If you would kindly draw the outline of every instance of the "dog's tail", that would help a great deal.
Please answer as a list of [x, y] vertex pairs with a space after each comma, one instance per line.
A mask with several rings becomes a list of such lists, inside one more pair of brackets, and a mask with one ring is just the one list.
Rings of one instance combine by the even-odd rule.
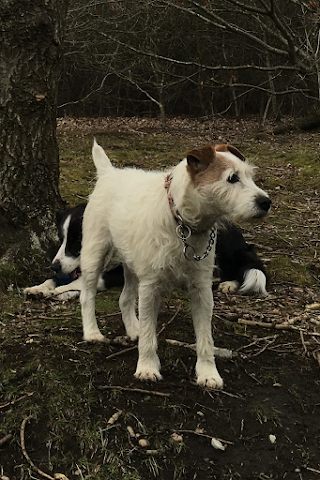
[[97, 172], [97, 176], [99, 177], [105, 174], [108, 168], [112, 167], [110, 159], [108, 157], [101, 146], [97, 143], [96, 139], [94, 139], [92, 150], [92, 155], [93, 159]]
[[245, 272], [244, 277], [244, 281], [239, 289], [239, 293], [243, 294], [250, 293], [254, 293], [259, 294], [264, 296], [268, 296], [268, 291], [267, 293], [266, 287], [267, 281], [266, 276], [261, 270], [257, 269], [250, 269]]

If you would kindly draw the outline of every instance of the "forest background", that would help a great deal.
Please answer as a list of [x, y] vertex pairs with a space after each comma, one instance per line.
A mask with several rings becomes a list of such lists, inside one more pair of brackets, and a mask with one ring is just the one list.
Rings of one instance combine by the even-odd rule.
[[320, 84], [319, 67], [319, 17], [320, 9], [318, 1], [276, 0], [251, 0], [244, 2], [233, 0], [198, 1], [192, 0], [153, 0], [123, 1], [71, 0], [66, 22], [64, 66], [61, 80], [58, 115], [103, 116], [160, 115], [164, 126], [166, 115], [214, 116], [227, 114], [238, 118], [250, 114], [258, 115], [263, 126], [268, 115], [280, 120], [283, 115], [302, 116], [319, 111]]

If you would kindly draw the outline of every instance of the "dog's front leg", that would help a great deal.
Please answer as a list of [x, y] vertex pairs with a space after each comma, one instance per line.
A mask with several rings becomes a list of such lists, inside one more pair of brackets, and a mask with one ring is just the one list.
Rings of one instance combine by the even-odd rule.
[[98, 326], [95, 313], [95, 299], [100, 272], [102, 267], [105, 250], [96, 247], [89, 250], [89, 255], [87, 252], [87, 245], [85, 244], [82, 249], [81, 265], [82, 275], [82, 287], [80, 297], [82, 315], [83, 331], [83, 337], [85, 341], [93, 341], [106, 342], [106, 338], [101, 333]]
[[157, 354], [157, 344], [156, 329], [157, 319], [160, 301], [160, 292], [157, 284], [140, 283], [139, 288], [139, 341], [138, 345], [139, 349], [139, 357], [135, 377], [144, 380], [160, 380], [162, 377], [160, 373], [160, 361]]
[[196, 338], [197, 356], [196, 370], [197, 380], [197, 384], [204, 387], [217, 388], [223, 388], [223, 381], [219, 374], [215, 364], [214, 353], [214, 346], [212, 336], [212, 324], [213, 298], [211, 285], [203, 284], [199, 285], [192, 285], [189, 290], [191, 301], [191, 307], [192, 315]]
[[89, 279], [88, 281], [86, 274], [83, 274], [83, 287], [81, 291], [80, 298], [82, 314], [83, 332], [83, 339], [86, 341], [93, 342], [97, 341], [102, 342], [106, 341], [106, 339], [100, 331], [97, 322], [95, 312], [96, 282], [92, 283]]

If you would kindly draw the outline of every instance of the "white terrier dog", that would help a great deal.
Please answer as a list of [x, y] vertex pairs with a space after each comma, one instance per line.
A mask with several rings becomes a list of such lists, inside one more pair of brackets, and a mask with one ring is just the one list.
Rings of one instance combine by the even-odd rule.
[[[235, 147], [224, 145], [214, 147], [210, 145], [193, 150], [173, 169], [171, 174], [127, 168], [123, 169], [114, 168], [102, 148], [94, 141], [92, 154], [98, 173], [97, 183], [84, 213], [81, 264], [83, 283], [81, 299], [84, 339], [88, 341], [104, 341], [95, 318], [95, 297], [99, 275], [103, 267], [111, 268], [120, 261], [124, 264], [125, 284], [119, 303], [127, 335], [133, 340], [139, 337], [139, 357], [135, 376], [140, 379], [151, 380], [161, 379], [159, 359], [157, 353], [156, 325], [161, 292], [175, 281], [186, 286], [191, 298], [191, 308], [197, 347], [196, 375], [198, 385], [222, 389], [223, 383], [215, 364], [211, 322], [213, 309], [212, 276], [214, 263], [215, 231], [214, 225], [221, 220], [249, 220], [263, 218], [270, 209], [271, 203], [267, 194], [256, 185], [252, 178], [253, 169]], [[135, 306], [137, 295], [139, 299], [139, 322], [136, 316]]]

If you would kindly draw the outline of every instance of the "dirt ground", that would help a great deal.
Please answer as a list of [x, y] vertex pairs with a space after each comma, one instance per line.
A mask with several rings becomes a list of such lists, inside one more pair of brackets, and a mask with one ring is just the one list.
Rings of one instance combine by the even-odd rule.
[[[110, 343], [93, 345], [81, 342], [81, 322], [78, 302], [32, 301], [23, 299], [13, 308], [8, 307], [1, 313], [0, 454], [0, 479], [6, 480], [54, 478], [59, 479], [134, 479], [195, 480], [268, 479], [311, 480], [320, 478], [320, 343], [319, 234], [320, 202], [316, 185], [299, 177], [297, 166], [286, 157], [282, 162], [268, 162], [266, 166], [275, 212], [269, 223], [244, 232], [247, 239], [254, 242], [267, 267], [270, 278], [269, 297], [261, 298], [215, 293], [213, 331], [216, 347], [232, 349], [232, 358], [217, 358], [218, 369], [225, 382], [223, 392], [198, 388], [194, 380], [195, 352], [190, 346], [195, 340], [188, 304], [183, 292], [176, 291], [164, 301], [159, 318], [159, 354], [162, 365], [163, 381], [155, 383], [138, 382], [133, 376], [137, 359], [137, 347], [116, 342], [116, 337], [124, 334], [117, 304], [119, 293], [116, 289], [107, 295], [99, 294], [97, 306], [99, 322]], [[293, 145], [310, 144], [315, 151], [319, 135], [307, 134], [307, 138], [298, 135], [279, 140], [263, 137], [265, 143], [281, 145], [286, 156]], [[276, 217], [288, 211], [289, 203], [292, 207], [285, 223]], [[194, 136], [205, 138], [207, 134], [192, 131]], [[179, 346], [170, 340], [186, 342]], [[260, 145], [262, 141], [255, 136], [254, 142]], [[7, 295], [20, 296], [15, 290]], [[234, 123], [228, 134], [236, 131]], [[280, 196], [284, 190], [289, 196]], [[136, 124], [135, 131], [142, 131]], [[290, 190], [293, 181], [296, 187]]]

